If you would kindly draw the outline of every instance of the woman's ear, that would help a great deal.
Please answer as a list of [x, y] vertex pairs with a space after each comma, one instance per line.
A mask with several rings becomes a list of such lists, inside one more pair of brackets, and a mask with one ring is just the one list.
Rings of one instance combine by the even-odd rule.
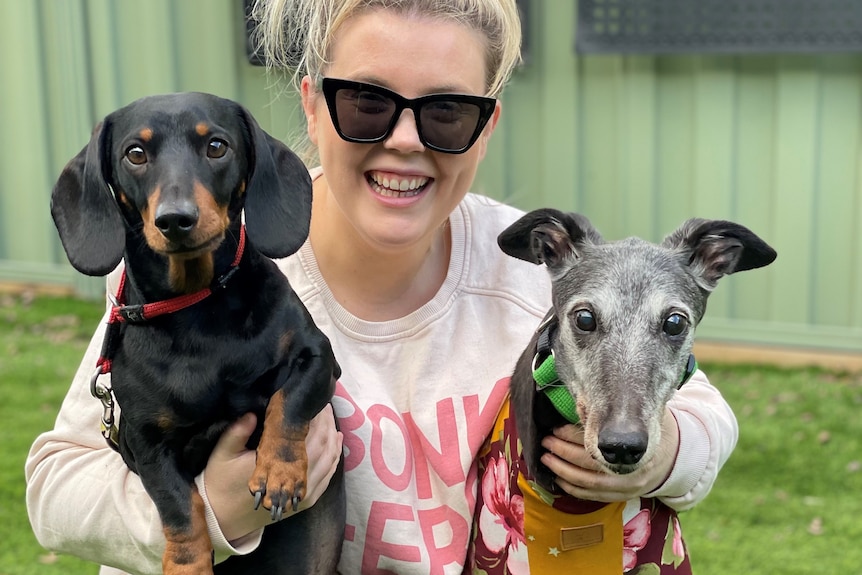
[[318, 145], [317, 136], [317, 123], [318, 119], [317, 112], [317, 107], [319, 102], [320, 92], [316, 89], [310, 76], [306, 75], [302, 80], [300, 89], [302, 106], [307, 120], [307, 130], [310, 141], [315, 145]]
[[481, 161], [485, 156], [487, 152], [488, 141], [496, 127], [498, 121], [502, 110], [502, 104], [499, 99], [496, 102], [494, 112], [483, 130], [478, 142], [479, 148], [479, 160]]

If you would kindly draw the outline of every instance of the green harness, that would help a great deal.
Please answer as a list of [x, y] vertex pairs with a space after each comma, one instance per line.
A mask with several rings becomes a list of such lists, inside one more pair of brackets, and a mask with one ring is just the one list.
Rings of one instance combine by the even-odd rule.
[[[559, 378], [556, 371], [554, 353], [551, 345], [552, 333], [557, 324], [555, 316], [549, 314], [539, 327], [539, 336], [537, 342], [537, 350], [532, 363], [533, 377], [538, 391], [542, 391], [561, 415], [568, 421], [575, 424], [580, 422], [576, 407], [576, 399], [565, 384]], [[693, 354], [690, 353], [679, 388], [688, 381], [697, 369], [698, 365]]]

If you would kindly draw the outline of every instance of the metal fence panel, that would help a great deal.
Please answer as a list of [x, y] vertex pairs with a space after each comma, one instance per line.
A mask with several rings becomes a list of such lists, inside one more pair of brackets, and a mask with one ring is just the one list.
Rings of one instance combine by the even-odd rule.
[[[657, 241], [688, 217], [726, 218], [748, 225], [778, 249], [779, 258], [770, 268], [725, 279], [712, 298], [709, 313], [699, 332], [702, 338], [862, 352], [862, 140], [862, 55], [578, 55], [575, 50], [576, 3], [566, 0], [521, 3], [528, 8], [529, 57], [503, 95], [503, 114], [478, 175], [477, 190], [527, 209], [547, 205], [585, 213], [609, 240], [636, 234]], [[67, 265], [48, 214], [49, 189], [65, 162], [85, 144], [95, 123], [111, 110], [146, 94], [187, 90], [209, 91], [242, 102], [274, 136], [285, 139], [303, 128], [303, 119], [294, 96], [278, 94], [264, 70], [247, 63], [242, 0], [154, 0], [145, 4], [99, 0], [40, 0], [33, 2], [0, 2], [0, 215], [0, 279], [73, 285], [82, 293], [100, 294], [100, 280], [84, 280]]]

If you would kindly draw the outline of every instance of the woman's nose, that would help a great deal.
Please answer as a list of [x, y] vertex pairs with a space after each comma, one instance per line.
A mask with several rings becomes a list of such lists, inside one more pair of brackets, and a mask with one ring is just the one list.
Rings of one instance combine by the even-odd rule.
[[409, 152], [419, 152], [424, 151], [425, 147], [419, 138], [418, 129], [415, 116], [413, 111], [409, 109], [403, 110], [394, 127], [391, 134], [384, 142], [384, 146], [388, 149], [396, 150], [404, 153]]

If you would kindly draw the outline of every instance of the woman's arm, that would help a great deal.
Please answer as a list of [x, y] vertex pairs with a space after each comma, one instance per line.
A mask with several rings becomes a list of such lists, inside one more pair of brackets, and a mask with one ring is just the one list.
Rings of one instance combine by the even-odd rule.
[[127, 468], [120, 455], [108, 447], [100, 432], [101, 403], [89, 394], [89, 379], [95, 368], [101, 347], [106, 317], [91, 341], [60, 410], [53, 430], [40, 435], [32, 446], [25, 465], [27, 509], [36, 538], [43, 547], [139, 573], [160, 573], [164, 542], [159, 518], [154, 505], [144, 490], [139, 478]]
[[720, 470], [729, 458], [737, 443], [739, 431], [737, 420], [731, 408], [717, 388], [710, 384], [703, 371], [698, 371], [675, 395], [668, 406], [676, 421], [679, 431], [679, 449], [671, 473], [659, 488], [647, 495], [661, 498], [667, 505], [679, 511], [692, 508], [706, 497], [718, 476]]

